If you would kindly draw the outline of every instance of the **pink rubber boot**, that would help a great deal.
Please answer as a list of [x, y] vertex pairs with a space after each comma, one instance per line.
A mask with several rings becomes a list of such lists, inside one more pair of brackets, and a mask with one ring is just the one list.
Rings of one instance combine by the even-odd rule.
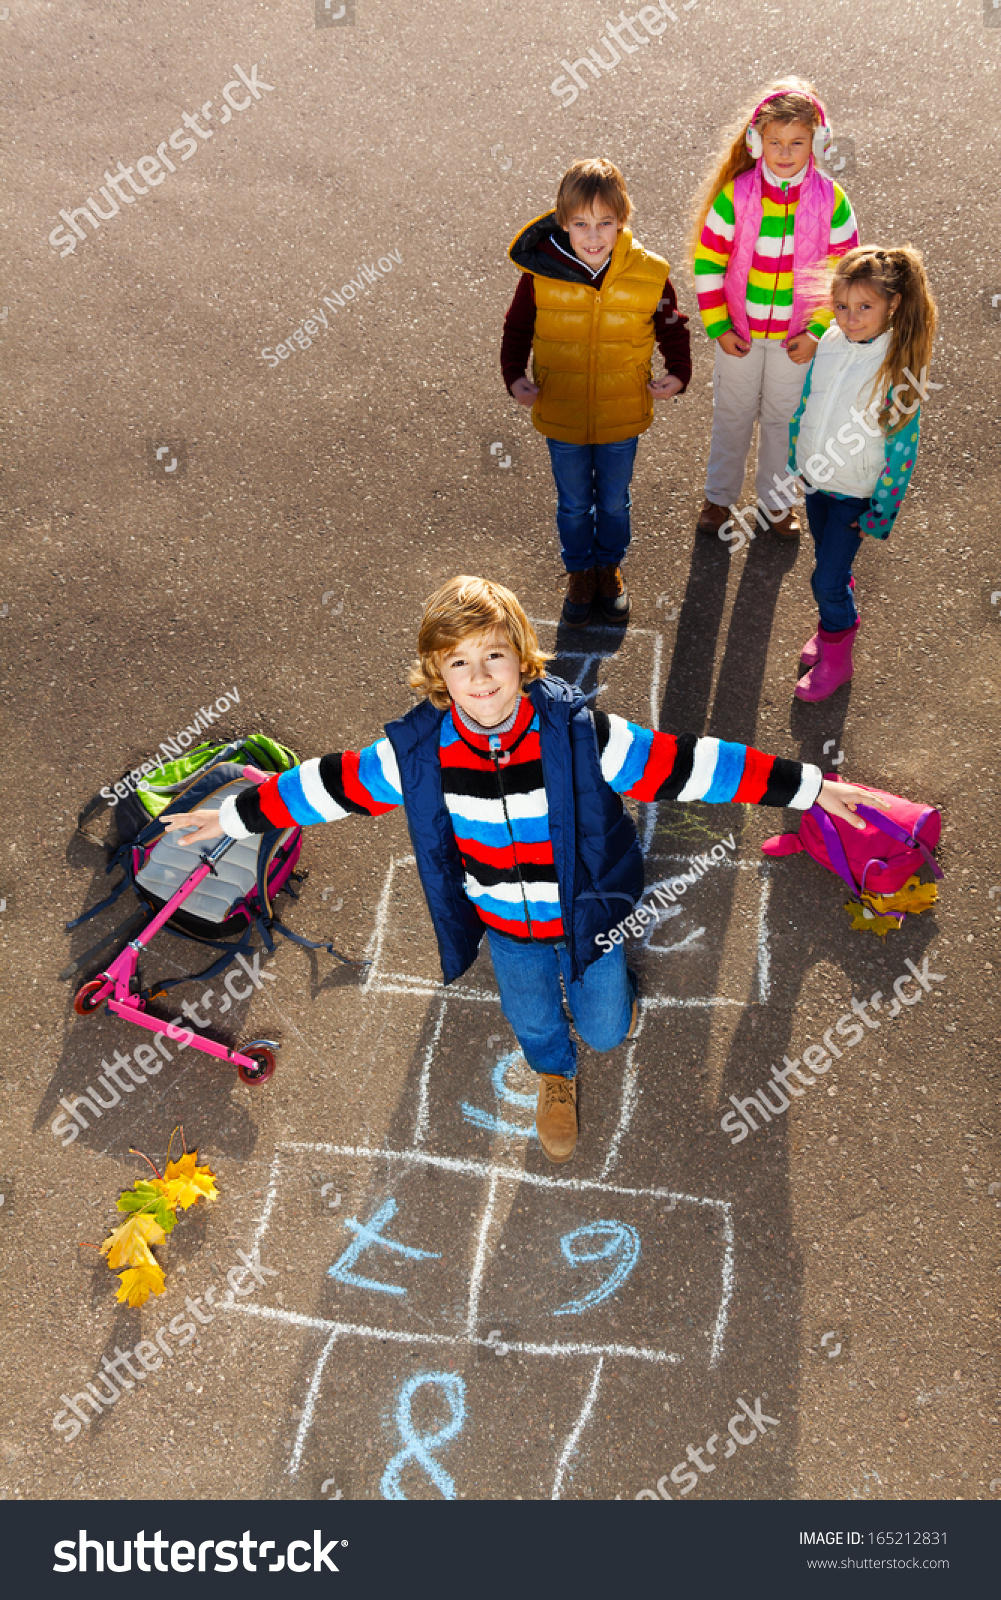
[[822, 628], [818, 629], [819, 658], [814, 666], [799, 681], [794, 690], [795, 696], [805, 701], [814, 702], [826, 699], [839, 687], [853, 677], [852, 649], [859, 626], [858, 620], [852, 628], [830, 633]]
[[[820, 653], [819, 644], [819, 636], [816, 632], [805, 644], [801, 653], [800, 660], [802, 664], [811, 667], [819, 660]], [[849, 579], [849, 588], [854, 592], [855, 585], [854, 574]]]

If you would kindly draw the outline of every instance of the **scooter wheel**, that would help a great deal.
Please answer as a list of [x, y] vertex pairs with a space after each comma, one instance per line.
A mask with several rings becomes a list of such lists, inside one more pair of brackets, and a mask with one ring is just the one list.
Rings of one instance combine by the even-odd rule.
[[237, 1069], [239, 1080], [250, 1087], [258, 1087], [271, 1078], [277, 1068], [273, 1051], [263, 1047], [255, 1047], [244, 1052], [256, 1065], [252, 1068], [239, 1063]]
[[99, 1008], [100, 1003], [96, 998], [99, 992], [106, 987], [106, 980], [98, 978], [90, 981], [85, 984], [78, 990], [73, 1003], [75, 1013], [81, 1016], [86, 1016], [91, 1014]]

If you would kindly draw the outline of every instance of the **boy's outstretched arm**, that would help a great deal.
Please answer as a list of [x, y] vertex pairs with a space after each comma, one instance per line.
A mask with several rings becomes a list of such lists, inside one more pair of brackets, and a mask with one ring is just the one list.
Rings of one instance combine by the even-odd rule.
[[857, 803], [884, 807], [886, 802], [857, 786], [826, 781], [818, 767], [767, 754], [752, 747], [694, 735], [675, 736], [643, 728], [620, 717], [597, 711], [593, 712], [603, 777], [616, 792], [641, 801], [661, 800], [747, 803], [808, 810], [814, 803], [860, 830], [866, 823], [854, 814]]
[[303, 826], [339, 820], [351, 814], [380, 815], [403, 803], [395, 752], [386, 737], [358, 752], [348, 751], [315, 758], [267, 779], [264, 783], [228, 797], [217, 811], [201, 809], [166, 819], [165, 826], [168, 833], [197, 827], [178, 842], [184, 845], [200, 844], [223, 835], [242, 839], [275, 827]]

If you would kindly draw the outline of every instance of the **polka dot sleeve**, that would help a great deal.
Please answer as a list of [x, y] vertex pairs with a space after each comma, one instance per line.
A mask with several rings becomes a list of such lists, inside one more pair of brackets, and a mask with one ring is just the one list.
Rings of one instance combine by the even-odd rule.
[[888, 538], [903, 499], [916, 459], [919, 436], [919, 410], [897, 433], [887, 437], [884, 468], [871, 498], [868, 510], [860, 516], [859, 525], [862, 531], [880, 539]]

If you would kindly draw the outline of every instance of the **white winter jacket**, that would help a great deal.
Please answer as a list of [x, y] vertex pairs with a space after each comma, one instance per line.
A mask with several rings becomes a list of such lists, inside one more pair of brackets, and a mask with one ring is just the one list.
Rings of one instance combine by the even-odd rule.
[[833, 324], [820, 340], [809, 374], [809, 391], [803, 411], [796, 448], [796, 466], [812, 486], [825, 491], [861, 498], [871, 497], [885, 466], [886, 438], [875, 419], [878, 407], [869, 410], [873, 383], [885, 357], [891, 336], [889, 329], [869, 343], [852, 342]]

